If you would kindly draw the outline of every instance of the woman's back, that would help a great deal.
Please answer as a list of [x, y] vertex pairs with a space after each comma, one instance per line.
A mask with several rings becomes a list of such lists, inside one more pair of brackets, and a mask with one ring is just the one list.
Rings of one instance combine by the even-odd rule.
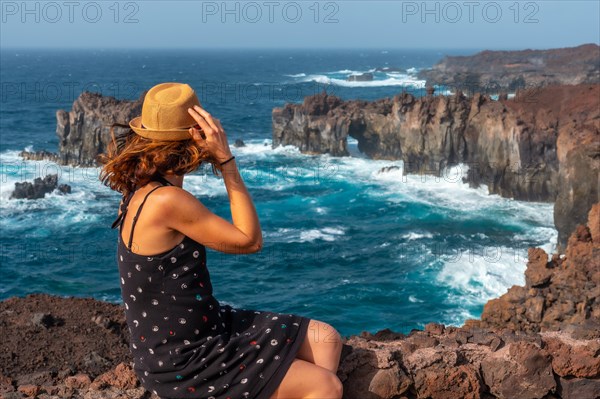
[[134, 360], [134, 370], [145, 387], [161, 397], [190, 398], [203, 394], [215, 399], [231, 397], [250, 398], [273, 391], [283, 376], [306, 334], [310, 319], [295, 315], [236, 308], [222, 304], [213, 296], [212, 285], [206, 262], [206, 247], [187, 236], [176, 246], [161, 253], [149, 255], [138, 254], [131, 251], [136, 225], [148, 197], [161, 186], [157, 186], [146, 193], [132, 221], [127, 246], [123, 239], [122, 230], [132, 195], [123, 201], [122, 212], [112, 225], [119, 228], [117, 258], [127, 323], [131, 334], [130, 347]]

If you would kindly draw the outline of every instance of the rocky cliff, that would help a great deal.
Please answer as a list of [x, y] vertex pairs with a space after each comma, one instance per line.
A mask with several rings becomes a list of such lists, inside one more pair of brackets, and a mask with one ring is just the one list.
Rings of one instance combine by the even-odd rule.
[[417, 98], [407, 93], [371, 102], [359, 100], [344, 101], [324, 93], [304, 98], [303, 104], [288, 104], [272, 111], [273, 133], [273, 147], [281, 145], [295, 145], [304, 153], [328, 153], [335, 156], [348, 156], [347, 141], [348, 136], [358, 139], [358, 149], [373, 159], [403, 160], [405, 173], [424, 173], [440, 175], [446, 167], [461, 163], [469, 166], [467, 181], [473, 186], [487, 184], [490, 192], [521, 200], [556, 201], [555, 222], [559, 235], [559, 248], [564, 249], [568, 235], [577, 223], [584, 223], [588, 211], [598, 199], [600, 160], [600, 84], [569, 86], [551, 86], [540, 89], [521, 90], [514, 99], [492, 100], [489, 96], [477, 94], [469, 98], [460, 92], [452, 96], [436, 96], [430, 91], [427, 96]]
[[499, 298], [489, 301], [485, 306], [480, 321], [473, 321], [474, 326], [492, 328], [504, 328], [529, 332], [552, 331], [565, 331], [578, 338], [599, 340], [600, 336], [600, 202], [590, 209], [588, 226], [578, 225], [569, 239], [565, 257], [555, 254], [551, 257], [539, 248], [529, 248], [527, 269], [525, 273], [526, 283], [524, 287], [514, 286], [505, 294]]
[[598, 83], [600, 79], [600, 47], [595, 44], [586, 44], [576, 47], [545, 50], [493, 51], [484, 51], [471, 56], [447, 56], [431, 68], [419, 72], [419, 77], [426, 80], [428, 85], [442, 85], [471, 92], [490, 93], [513, 92], [519, 88], [530, 87], [539, 87], [560, 84], [573, 85], [585, 83]]
[[141, 109], [145, 92], [136, 101], [118, 100], [112, 97], [90, 92], [83, 92], [75, 101], [70, 112], [60, 110], [56, 111], [57, 124], [56, 133], [59, 139], [59, 150], [57, 155], [46, 151], [30, 152], [24, 151], [20, 154], [26, 159], [32, 159], [36, 160], [45, 159], [64, 165], [85, 166], [98, 166], [96, 159], [97, 155], [106, 151], [107, 146], [111, 139], [109, 130], [111, 124], [116, 122], [126, 124], [133, 118], [141, 114]]
[[[407, 335], [385, 329], [373, 334], [365, 332], [345, 338], [338, 374], [344, 385], [344, 399], [594, 399], [600, 396], [600, 202], [590, 211], [588, 225], [580, 225], [570, 237], [566, 257], [550, 256], [538, 248], [530, 248], [525, 287], [514, 287], [501, 298], [488, 302], [480, 320], [469, 320], [461, 328], [432, 323]], [[157, 398], [142, 388], [131, 368], [132, 362], [128, 351], [129, 337], [122, 306], [86, 298], [63, 298], [40, 294], [0, 301], [0, 398], [11, 399], [30, 397], [49, 398]]]

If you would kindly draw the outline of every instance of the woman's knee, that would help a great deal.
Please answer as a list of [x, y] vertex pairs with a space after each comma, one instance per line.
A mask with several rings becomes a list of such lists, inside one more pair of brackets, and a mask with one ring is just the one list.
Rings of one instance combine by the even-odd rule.
[[339, 378], [338, 378], [336, 374], [328, 370], [325, 370], [322, 376], [318, 385], [315, 384], [315, 391], [313, 394], [315, 398], [332, 399], [341, 399], [343, 395], [343, 385]]
[[331, 373], [332, 375], [332, 379], [331, 384], [332, 392], [335, 396], [335, 398], [341, 399], [343, 395], [343, 385], [336, 373]]
[[281, 383], [270, 399], [310, 398], [319, 399], [341, 399], [343, 391], [343, 386], [336, 374], [326, 369], [309, 362], [296, 358], [292, 363]]

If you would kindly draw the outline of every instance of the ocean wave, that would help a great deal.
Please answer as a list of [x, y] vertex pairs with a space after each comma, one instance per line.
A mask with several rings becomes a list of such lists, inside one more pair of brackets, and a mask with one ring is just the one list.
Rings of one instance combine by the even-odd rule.
[[244, 142], [245, 145], [241, 147], [234, 147], [233, 152], [234, 150], [236, 156], [256, 158], [264, 159], [264, 158], [279, 154], [287, 154], [300, 156], [302, 155], [300, 151], [297, 147], [292, 145], [278, 146], [276, 148], [272, 148], [272, 139], [252, 139]]
[[345, 69], [334, 71], [324, 72], [328, 75], [333, 74], [340, 74], [355, 75], [359, 75], [365, 73], [372, 73], [376, 71], [378, 69], [374, 68], [370, 68], [372, 69], [364, 70], [355, 70]]
[[279, 228], [274, 231], [265, 231], [262, 235], [276, 241], [288, 243], [293, 242], [313, 242], [317, 240], [320, 240], [332, 242], [345, 235], [345, 230], [341, 227], [326, 227], [322, 228], [305, 229], [285, 228]]
[[390, 77], [386, 79], [367, 81], [349, 81], [342, 79], [326, 76], [328, 75], [309, 75], [301, 81], [308, 82], [313, 82], [330, 85], [336, 85], [346, 87], [373, 87], [396, 86], [408, 86], [416, 88], [424, 88], [426, 80], [421, 80], [405, 74], [403, 77]]
[[402, 238], [409, 241], [418, 240], [424, 238], [433, 238], [432, 234], [428, 232], [426, 233], [422, 233], [410, 232], [410, 233], [402, 235], [401, 238]]
[[339, 236], [343, 236], [345, 232], [342, 228], [336, 228], [327, 227], [320, 229], [312, 229], [301, 231], [300, 236], [300, 241], [305, 242], [309, 241], [311, 242], [320, 239], [326, 241], [335, 241]]
[[413, 295], [410, 295], [408, 298], [409, 302], [414, 303], [422, 303], [425, 301], [423, 300], [422, 300]]
[[448, 299], [451, 303], [474, 305], [480, 305], [491, 299], [496, 298], [506, 293], [507, 289], [514, 285], [525, 285], [524, 275], [527, 259], [527, 251], [523, 248], [511, 248], [504, 246], [496, 247], [482, 247], [480, 251], [472, 250], [462, 250], [452, 254], [441, 254], [443, 265], [436, 277], [437, 281], [441, 284], [448, 287]]

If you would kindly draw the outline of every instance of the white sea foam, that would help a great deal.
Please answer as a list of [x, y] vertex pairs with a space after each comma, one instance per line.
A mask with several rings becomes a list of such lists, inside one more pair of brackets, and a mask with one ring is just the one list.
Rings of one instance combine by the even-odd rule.
[[408, 300], [412, 303], [422, 303], [425, 301], [423, 300], [422, 300], [413, 295], [410, 295], [408, 298]]
[[300, 73], [296, 74], [284, 74], [284, 76], [292, 77], [295, 78], [304, 77], [307, 75], [304, 73]]
[[425, 88], [425, 80], [421, 80], [413, 76], [407, 75], [400, 75], [397, 77], [390, 77], [386, 79], [367, 81], [348, 81], [344, 79], [335, 78], [324, 75], [312, 74], [314, 75], [309, 75], [302, 80], [306, 82], [313, 82], [331, 85], [336, 85], [346, 87], [372, 87], [395, 86], [410, 86], [416, 88]]
[[329, 73], [347, 74], [359, 74], [363, 72], [356, 71], [354, 70], [345, 69], [341, 70], [335, 71]]
[[313, 229], [305, 230], [300, 232], [300, 242], [311, 242], [320, 239], [326, 241], [334, 241], [340, 236], [344, 235], [344, 230], [340, 228], [333, 228], [328, 227], [320, 229]]
[[479, 317], [476, 315], [463, 308], [457, 307], [457, 308], [443, 312], [444, 316], [442, 318], [441, 322], [446, 325], [451, 326], [458, 326], [456, 327], [462, 326], [467, 319], [475, 319]]
[[523, 248], [510, 248], [504, 246], [484, 247], [478, 249], [455, 251], [448, 250], [440, 255], [444, 263], [437, 276], [437, 282], [450, 288], [448, 299], [452, 302], [459, 304], [477, 305], [484, 303], [488, 300], [503, 295], [511, 285], [523, 285], [528, 252]]
[[[75, 223], [82, 221], [88, 222], [96, 220], [104, 205], [96, 201], [97, 195], [106, 195], [109, 189], [101, 184], [98, 178], [99, 174], [99, 168], [79, 168], [61, 165], [48, 161], [35, 161], [23, 160], [19, 155], [19, 151], [12, 150], [0, 153], [0, 162], [2, 166], [2, 177], [0, 195], [0, 207], [6, 220], [11, 220], [11, 224], [4, 224], [8, 228], [22, 228], [32, 224], [37, 224], [39, 219], [38, 211], [46, 211], [50, 212], [60, 210], [58, 214], [44, 219], [44, 225], [61, 225]], [[55, 173], [58, 175], [58, 184], [69, 184], [72, 188], [72, 193], [65, 195], [61, 194], [56, 190], [46, 194], [44, 198], [34, 200], [20, 199], [9, 199], [15, 188], [15, 183], [26, 181], [32, 182], [36, 178]], [[33, 151], [32, 146], [27, 146], [26, 150]]]
[[402, 235], [402, 238], [405, 239], [409, 241], [418, 240], [424, 238], [433, 238], [432, 234], [428, 232], [426, 233], [421, 233], [412, 232]]
[[279, 228], [274, 231], [265, 231], [263, 235], [274, 241], [290, 243], [288, 242], [313, 242], [316, 240], [331, 241], [329, 242], [335, 241], [339, 238], [345, 235], [345, 230], [341, 227], [325, 227], [323, 228], [306, 229], [284, 228]]
[[286, 145], [284, 146], [280, 145], [275, 148], [272, 148], [272, 139], [256, 140], [252, 140], [244, 141], [245, 146], [241, 147], [235, 147], [233, 151], [237, 157], [248, 158], [253, 159], [258, 158], [263, 159], [278, 154], [302, 155], [297, 147], [290, 145]]

